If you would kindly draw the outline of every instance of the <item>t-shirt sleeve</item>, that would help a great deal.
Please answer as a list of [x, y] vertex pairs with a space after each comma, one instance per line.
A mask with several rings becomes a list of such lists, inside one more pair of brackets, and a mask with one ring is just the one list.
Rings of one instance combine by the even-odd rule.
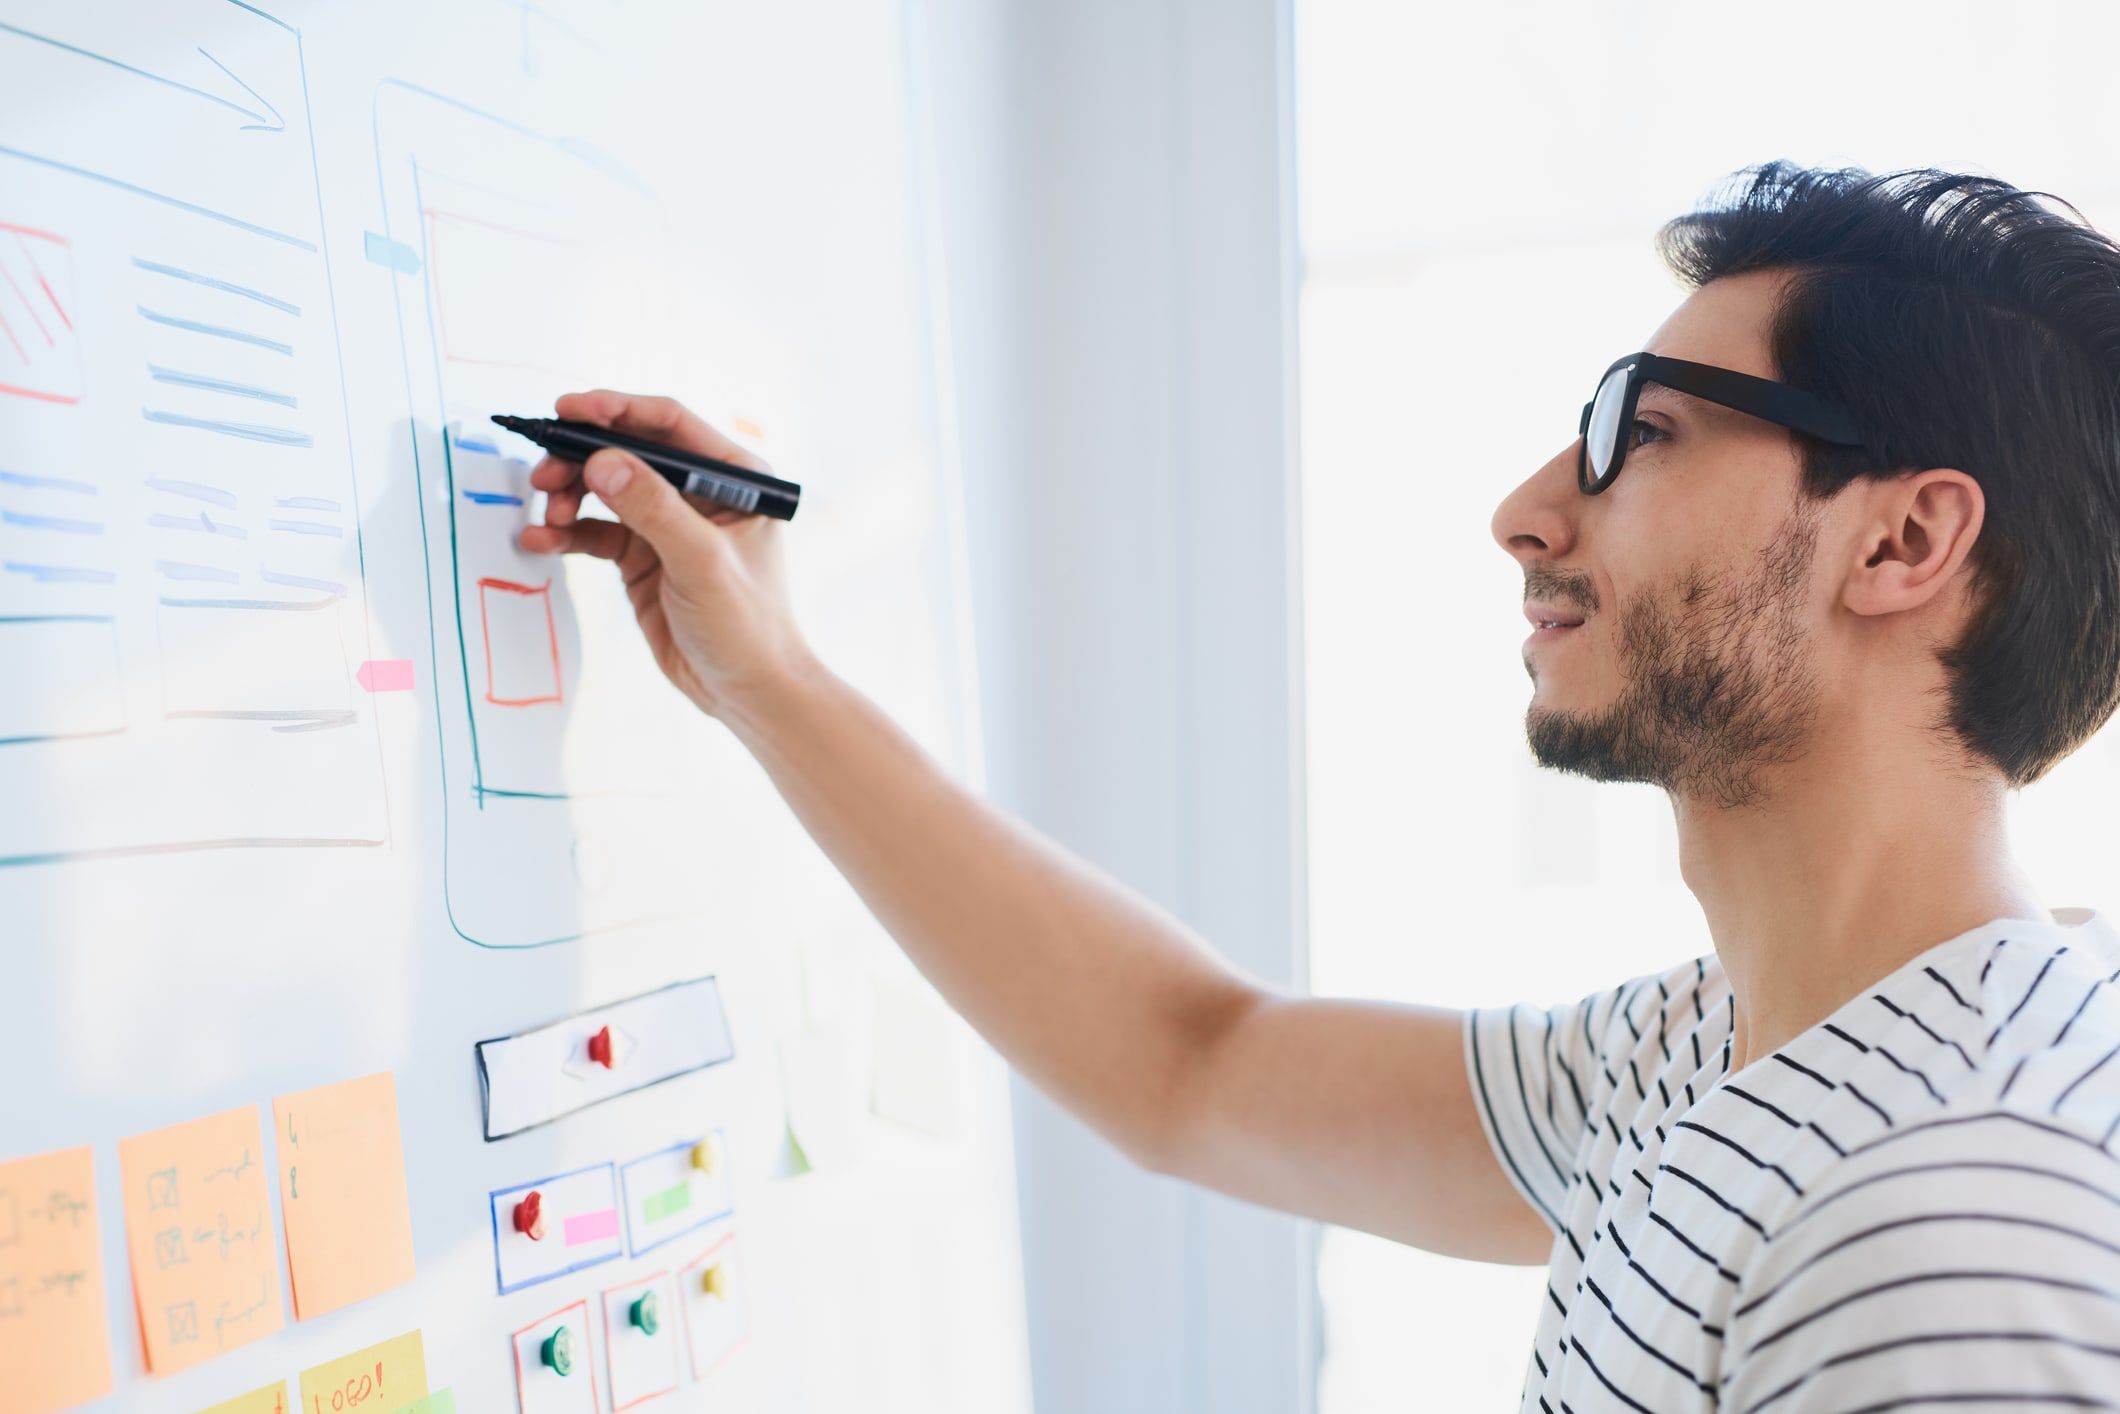
[[1477, 1111], [1502, 1169], [1525, 1198], [1558, 1233], [1566, 1192], [1576, 1175], [1578, 1150], [1607, 1089], [1602, 1052], [1624, 997], [1636, 993], [1639, 981], [1594, 993], [1575, 1002], [1545, 1009], [1527, 1003], [1468, 1011], [1464, 1029], [1465, 1062]]
[[1735, 1294], [1720, 1407], [1738, 1414], [1825, 1409], [2108, 1407], [2120, 1383], [2120, 1166], [2094, 1139], [2034, 1116], [1996, 1112], [1941, 1116], [1886, 1135], [1837, 1164], [1768, 1238]]

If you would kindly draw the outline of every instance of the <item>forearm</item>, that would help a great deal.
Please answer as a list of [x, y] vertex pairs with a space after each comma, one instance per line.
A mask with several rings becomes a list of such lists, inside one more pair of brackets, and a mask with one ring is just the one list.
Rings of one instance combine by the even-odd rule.
[[726, 703], [720, 715], [759, 760], [806, 829], [931, 982], [1017, 1069], [1142, 1162], [1164, 1167], [1188, 1119], [1181, 1107], [1214, 1044], [1265, 997], [1172, 919], [962, 788], [864, 696], [823, 670], [811, 667]]

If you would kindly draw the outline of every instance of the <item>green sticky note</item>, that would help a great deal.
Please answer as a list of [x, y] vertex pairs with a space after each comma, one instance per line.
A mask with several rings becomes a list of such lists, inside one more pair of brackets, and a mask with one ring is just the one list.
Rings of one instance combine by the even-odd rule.
[[643, 1215], [647, 1223], [656, 1223], [689, 1207], [692, 1199], [691, 1185], [686, 1181], [649, 1195], [643, 1201]]
[[456, 1414], [456, 1403], [452, 1390], [445, 1389], [430, 1394], [424, 1398], [398, 1409], [394, 1414]]

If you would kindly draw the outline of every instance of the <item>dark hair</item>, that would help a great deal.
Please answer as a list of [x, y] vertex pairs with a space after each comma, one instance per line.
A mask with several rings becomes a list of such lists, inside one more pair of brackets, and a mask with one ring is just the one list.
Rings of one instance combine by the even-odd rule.
[[1924, 168], [1874, 175], [1858, 168], [1826, 170], [1773, 161], [1732, 174], [1694, 211], [1665, 223], [1656, 240], [1662, 260], [1690, 287], [1760, 268], [1792, 272], [1770, 327], [1770, 350], [1780, 379], [1846, 404], [1857, 416], [1871, 449], [1837, 448], [1800, 435], [1806, 496], [1828, 498], [1860, 477], [1889, 478], [1927, 467], [1957, 467], [1978, 481], [1986, 501], [1985, 519], [1971, 556], [1975, 608], [1960, 639], [1937, 654], [1948, 675], [1947, 709], [1935, 721], [2019, 788], [2037, 779], [2099, 729], [2120, 702], [2120, 247], [2060, 198], [2068, 216], [1994, 178]]

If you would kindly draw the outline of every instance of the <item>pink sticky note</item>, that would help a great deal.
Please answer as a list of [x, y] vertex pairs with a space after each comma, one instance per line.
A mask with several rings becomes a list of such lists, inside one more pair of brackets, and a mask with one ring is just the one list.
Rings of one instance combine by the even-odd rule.
[[367, 660], [357, 669], [356, 682], [369, 693], [380, 693], [413, 690], [415, 683], [413, 662], [408, 659]]
[[614, 1208], [567, 1218], [564, 1228], [565, 1243], [569, 1246], [598, 1241], [614, 1236], [618, 1230], [618, 1214]]

